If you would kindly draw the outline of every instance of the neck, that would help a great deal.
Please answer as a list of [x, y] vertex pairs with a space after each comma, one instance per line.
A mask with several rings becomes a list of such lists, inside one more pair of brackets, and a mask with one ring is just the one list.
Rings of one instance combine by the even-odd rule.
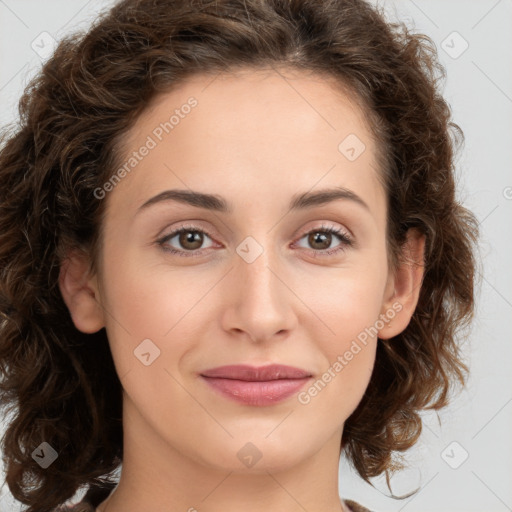
[[119, 484], [106, 500], [97, 507], [97, 512], [148, 512], [164, 510], [171, 512], [211, 512], [221, 510], [225, 512], [262, 512], [260, 510], [286, 512], [341, 512], [349, 511], [338, 495], [339, 448], [342, 434], [338, 430], [321, 449], [291, 466], [270, 460], [265, 464], [255, 464], [250, 470], [216, 467], [197, 460], [180, 451], [179, 446], [171, 446], [139, 415], [127, 399], [123, 408], [124, 440], [123, 464]]

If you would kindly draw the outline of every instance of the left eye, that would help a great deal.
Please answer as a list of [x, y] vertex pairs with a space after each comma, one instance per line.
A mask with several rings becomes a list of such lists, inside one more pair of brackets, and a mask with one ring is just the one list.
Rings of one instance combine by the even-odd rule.
[[[353, 245], [350, 236], [344, 231], [338, 228], [322, 226], [323, 227], [311, 230], [300, 238], [300, 240], [306, 238], [308, 243], [313, 246], [317, 244], [321, 246], [318, 251], [314, 251], [315, 256], [324, 254], [329, 255], [337, 253], [346, 249], [346, 247]], [[333, 234], [342, 242], [339, 246], [333, 249], [327, 249], [331, 244]]]
[[[203, 229], [193, 226], [189, 226], [180, 228], [163, 237], [157, 241], [164, 251], [181, 256], [199, 256], [203, 253], [197, 251], [201, 248], [205, 236], [211, 240], [211, 238]], [[352, 238], [343, 230], [335, 227], [323, 226], [319, 228], [311, 230], [299, 238], [299, 240], [306, 239], [312, 246], [319, 244], [319, 248], [312, 250], [315, 256], [331, 255], [344, 250], [349, 246], [353, 245]], [[333, 249], [328, 249], [332, 241], [332, 235], [334, 235], [340, 240], [341, 244]], [[169, 243], [176, 237], [178, 242], [185, 250], [177, 249], [172, 246], [169, 249]]]

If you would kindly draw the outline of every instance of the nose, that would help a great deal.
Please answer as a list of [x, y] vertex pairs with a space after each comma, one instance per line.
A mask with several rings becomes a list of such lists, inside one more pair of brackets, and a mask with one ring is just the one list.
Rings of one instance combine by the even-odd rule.
[[297, 322], [294, 305], [299, 301], [290, 286], [288, 275], [284, 269], [284, 265], [279, 264], [276, 253], [265, 249], [254, 261], [247, 260], [235, 253], [234, 264], [230, 277], [226, 285], [230, 289], [226, 292], [228, 299], [222, 321], [224, 329], [241, 337], [245, 336], [254, 342], [263, 342], [273, 339], [278, 335], [282, 337], [293, 330]]

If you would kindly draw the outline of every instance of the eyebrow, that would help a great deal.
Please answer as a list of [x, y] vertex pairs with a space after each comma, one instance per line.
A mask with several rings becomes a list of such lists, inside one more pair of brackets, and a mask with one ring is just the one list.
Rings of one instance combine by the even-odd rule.
[[[220, 195], [203, 193], [190, 190], [184, 190], [173, 189], [166, 190], [149, 199], [138, 208], [137, 214], [155, 204], [163, 202], [172, 201], [222, 213], [232, 213], [233, 209], [232, 205]], [[290, 210], [294, 211], [306, 209], [324, 205], [337, 200], [349, 200], [357, 204], [370, 211], [369, 206], [356, 194], [352, 191], [343, 187], [336, 187], [312, 192], [306, 192], [299, 194], [293, 196], [289, 206]]]

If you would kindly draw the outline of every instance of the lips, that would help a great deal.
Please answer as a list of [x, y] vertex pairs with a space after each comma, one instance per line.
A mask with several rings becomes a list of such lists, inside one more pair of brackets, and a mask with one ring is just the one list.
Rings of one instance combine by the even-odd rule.
[[281, 379], [298, 379], [312, 376], [305, 370], [289, 366], [276, 364], [262, 367], [254, 367], [247, 365], [233, 365], [214, 368], [200, 373], [206, 377], [211, 377], [249, 381], [267, 381]]
[[202, 379], [214, 390], [231, 399], [248, 405], [259, 406], [271, 405], [284, 400], [298, 391], [312, 377], [311, 373], [301, 369], [289, 366], [276, 364], [262, 367], [254, 367], [247, 365], [233, 365], [218, 367], [201, 372]]

